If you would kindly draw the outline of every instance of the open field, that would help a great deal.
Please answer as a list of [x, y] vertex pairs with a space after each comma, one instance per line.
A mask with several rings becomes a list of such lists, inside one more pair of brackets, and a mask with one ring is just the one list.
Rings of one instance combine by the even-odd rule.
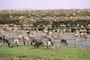
[[90, 48], [86, 48], [72, 47], [55, 47], [47, 49], [46, 47], [41, 47], [37, 49], [38, 48], [34, 48], [30, 46], [31, 47], [27, 47], [23, 46], [25, 47], [18, 47], [14, 48], [2, 47], [0, 49], [0, 60], [90, 60]]

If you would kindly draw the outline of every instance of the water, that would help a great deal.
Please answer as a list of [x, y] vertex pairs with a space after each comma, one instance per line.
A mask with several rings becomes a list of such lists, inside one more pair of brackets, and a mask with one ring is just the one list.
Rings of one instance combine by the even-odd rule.
[[[87, 40], [84, 38], [80, 38], [80, 42], [79, 43], [75, 42], [75, 37], [73, 33], [65, 33], [64, 37], [58, 37], [58, 34], [54, 32], [53, 34], [54, 38], [53, 41], [56, 45], [60, 45], [60, 41], [62, 38], [67, 40], [68, 46], [77, 46], [85, 48], [90, 48], [90, 34], [87, 35]], [[15, 33], [17, 32], [7, 32], [8, 38], [7, 36], [8, 39], [12, 38], [16, 36], [18, 36], [18, 34], [20, 34], [24, 36], [28, 35], [27, 34], [26, 32], [28, 31], [18, 31], [20, 32]], [[38, 32], [35, 31], [35, 35], [37, 35], [39, 37], [44, 34], [44, 33], [40, 31]], [[43, 40], [46, 45], [47, 40], [48, 39], [43, 39]], [[32, 33], [31, 31], [31, 33], [30, 36]]]

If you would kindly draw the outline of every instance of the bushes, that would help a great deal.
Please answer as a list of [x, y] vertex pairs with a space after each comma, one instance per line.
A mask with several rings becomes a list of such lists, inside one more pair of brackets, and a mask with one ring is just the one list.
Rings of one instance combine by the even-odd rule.
[[0, 20], [0, 24], [16, 24], [16, 25], [20, 24], [18, 20]]

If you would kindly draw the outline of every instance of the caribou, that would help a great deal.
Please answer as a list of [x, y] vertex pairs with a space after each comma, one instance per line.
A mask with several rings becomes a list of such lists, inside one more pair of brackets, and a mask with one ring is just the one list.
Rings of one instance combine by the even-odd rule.
[[6, 37], [4, 36], [1, 37], [0, 35], [0, 39], [3, 43], [5, 45], [10, 47], [10, 43], [8, 39], [4, 38]]
[[37, 48], [44, 43], [40, 40], [38, 40], [33, 37], [32, 36], [31, 45], [34, 46], [36, 48]]
[[66, 45], [68, 45], [67, 41], [65, 39], [61, 39], [61, 42], [60, 43], [65, 46]]

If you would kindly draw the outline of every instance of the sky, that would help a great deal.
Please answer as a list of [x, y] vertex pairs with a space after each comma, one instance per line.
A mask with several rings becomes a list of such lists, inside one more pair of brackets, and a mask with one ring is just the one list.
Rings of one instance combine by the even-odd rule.
[[0, 9], [76, 9], [74, 8], [78, 9], [81, 9], [90, 8], [90, 0], [0, 0]]

